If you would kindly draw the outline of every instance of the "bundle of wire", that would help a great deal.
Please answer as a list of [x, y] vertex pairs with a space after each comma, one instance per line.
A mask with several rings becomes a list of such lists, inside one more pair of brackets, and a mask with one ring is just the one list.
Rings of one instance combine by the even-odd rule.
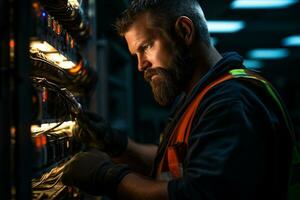
[[53, 188], [60, 180], [63, 174], [63, 169], [65, 165], [64, 163], [62, 166], [57, 167], [53, 168], [50, 172], [46, 173], [39, 179], [34, 179], [32, 182], [32, 188], [41, 190], [45, 190]]
[[36, 133], [37, 134], [41, 134], [50, 132], [54, 130], [64, 123], [66, 120], [69, 114], [72, 114], [73, 117], [76, 117], [81, 111], [81, 105], [80, 105], [72, 94], [73, 93], [69, 92], [66, 88], [61, 88], [57, 85], [54, 83], [50, 82], [44, 78], [33, 77], [32, 80], [35, 87], [45, 87], [50, 90], [55, 92], [63, 99], [65, 108], [67, 109], [65, 114], [63, 118], [59, 123], [52, 127], [47, 130]]

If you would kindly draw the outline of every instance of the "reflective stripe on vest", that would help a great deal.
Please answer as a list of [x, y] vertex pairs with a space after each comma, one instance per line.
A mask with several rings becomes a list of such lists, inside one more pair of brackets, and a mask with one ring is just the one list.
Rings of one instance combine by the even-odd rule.
[[283, 115], [284, 120], [288, 126], [289, 129], [292, 135], [292, 139], [294, 140], [293, 130], [289, 125], [289, 120], [285, 110], [282, 105], [279, 96], [269, 83], [265, 79], [258, 75], [248, 70], [242, 69], [235, 69], [230, 71], [216, 80], [211, 83], [202, 90], [194, 99], [186, 109], [184, 113], [177, 124], [170, 137], [165, 151], [159, 163], [157, 173], [156, 175], [157, 179], [165, 180], [176, 179], [182, 177], [183, 173], [182, 167], [182, 163], [186, 155], [189, 136], [190, 136], [192, 125], [192, 123], [198, 107], [201, 101], [207, 92], [215, 86], [228, 80], [235, 79], [235, 78], [253, 80], [263, 85], [264, 87], [276, 102], [280, 109]]

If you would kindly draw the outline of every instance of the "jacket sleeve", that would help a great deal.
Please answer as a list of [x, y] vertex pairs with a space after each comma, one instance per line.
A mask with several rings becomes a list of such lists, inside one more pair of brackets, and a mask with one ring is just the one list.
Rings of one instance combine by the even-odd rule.
[[204, 108], [199, 109], [200, 114], [196, 120], [194, 128], [191, 133], [189, 140], [187, 155], [183, 164], [183, 178], [176, 180], [169, 181], [168, 188], [169, 196], [171, 200], [194, 200], [241, 199], [245, 200], [256, 199], [260, 187], [258, 186], [262, 181], [264, 166], [264, 144], [262, 136], [263, 129], [263, 125], [266, 121], [247, 100], [245, 100], [243, 95], [231, 93], [232, 91], [226, 91], [222, 90], [206, 99]]

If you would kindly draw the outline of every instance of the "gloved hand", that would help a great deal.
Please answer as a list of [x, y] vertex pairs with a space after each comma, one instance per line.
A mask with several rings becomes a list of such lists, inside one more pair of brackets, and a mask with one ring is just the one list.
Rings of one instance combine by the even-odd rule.
[[118, 164], [114, 164], [107, 155], [99, 151], [94, 149], [93, 151], [85, 152], [81, 152], [75, 155], [64, 168], [63, 173], [62, 180], [63, 184], [70, 186], [74, 186], [92, 195], [106, 195], [113, 198], [116, 193], [118, 185], [125, 175], [130, 174], [129, 168], [125, 165]]
[[107, 122], [101, 117], [96, 114], [86, 111], [82, 111], [77, 117], [78, 124], [79, 126], [79, 130], [75, 136], [79, 137], [82, 142], [87, 144], [89, 147], [96, 148], [107, 153], [112, 157], [116, 157], [122, 154], [126, 150], [128, 142], [128, 137], [125, 135], [112, 128], [108, 122]]

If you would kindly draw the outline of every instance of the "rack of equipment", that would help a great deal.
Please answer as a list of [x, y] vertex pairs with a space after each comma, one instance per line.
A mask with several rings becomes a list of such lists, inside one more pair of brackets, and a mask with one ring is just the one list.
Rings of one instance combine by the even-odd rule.
[[92, 28], [88, 14], [90, 0], [27, 0], [23, 1], [11, 0], [5, 0], [0, 6], [2, 13], [8, 18], [0, 22], [1, 30], [1, 45], [0, 74], [1, 78], [0, 93], [1, 112], [0, 117], [1, 124], [0, 129], [0, 159], [1, 163], [0, 172], [1, 177], [5, 177], [0, 182], [0, 199], [83, 199], [80, 191], [68, 188], [61, 183], [62, 170], [65, 165], [82, 147], [79, 141], [73, 136], [76, 132], [76, 122], [74, 117], [83, 107], [87, 108], [90, 101], [90, 97], [97, 82], [97, 74], [85, 51], [90, 43]]

